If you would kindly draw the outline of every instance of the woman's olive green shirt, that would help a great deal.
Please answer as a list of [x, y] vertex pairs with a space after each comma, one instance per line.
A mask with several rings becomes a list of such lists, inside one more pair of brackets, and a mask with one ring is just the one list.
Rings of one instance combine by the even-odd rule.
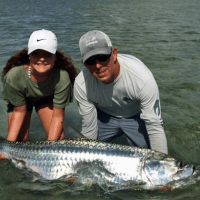
[[11, 104], [14, 106], [20, 106], [25, 104], [27, 99], [39, 99], [43, 97], [52, 96], [53, 94], [53, 106], [59, 109], [63, 109], [71, 102], [73, 97], [72, 92], [72, 88], [68, 72], [65, 70], [58, 68], [53, 68], [49, 76], [46, 81], [39, 83], [34, 82], [30, 79], [26, 73], [24, 66], [18, 66], [9, 70], [9, 71], [6, 75], [3, 80], [3, 90], [4, 98], [6, 105]]

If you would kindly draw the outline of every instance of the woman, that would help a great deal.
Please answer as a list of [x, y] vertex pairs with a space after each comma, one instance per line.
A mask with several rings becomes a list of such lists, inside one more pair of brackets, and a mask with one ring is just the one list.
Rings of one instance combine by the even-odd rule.
[[64, 56], [61, 52], [57, 51], [57, 38], [51, 31], [43, 30], [34, 31], [29, 38], [28, 51], [26, 48], [9, 59], [2, 73], [3, 77], [4, 97], [7, 106], [8, 120], [8, 130], [7, 141], [27, 141], [29, 137], [29, 133], [30, 121], [33, 107], [33, 105], [40, 118], [49, 141], [54, 140], [59, 140], [64, 139], [64, 133], [62, 123], [64, 119], [65, 106], [72, 100], [72, 86], [77, 73], [76, 69], [68, 57]]

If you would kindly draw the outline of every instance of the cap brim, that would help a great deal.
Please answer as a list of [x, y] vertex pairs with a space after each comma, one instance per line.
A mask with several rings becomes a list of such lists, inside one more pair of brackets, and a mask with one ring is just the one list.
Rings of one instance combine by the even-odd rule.
[[28, 48], [28, 55], [34, 51], [38, 49], [44, 50], [53, 54], [57, 53], [56, 52], [56, 49], [54, 48], [52, 49], [51, 47], [51, 49], [47, 46], [43, 46], [43, 44], [41, 48], [41, 46], [34, 46], [30, 48]]
[[83, 63], [89, 58], [95, 55], [102, 54], [110, 54], [111, 52], [112, 47], [107, 47], [105, 48], [101, 48], [95, 49], [85, 54], [82, 59], [83, 59]]

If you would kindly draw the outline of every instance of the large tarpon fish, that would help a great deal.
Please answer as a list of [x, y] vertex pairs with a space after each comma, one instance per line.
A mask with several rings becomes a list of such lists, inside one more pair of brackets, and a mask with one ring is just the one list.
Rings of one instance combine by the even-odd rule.
[[166, 155], [153, 150], [124, 145], [108, 143], [81, 138], [68, 139], [60, 141], [56, 141], [50, 142], [46, 141], [30, 142], [9, 142], [2, 138], [0, 140], [0, 151], [4, 156], [12, 161], [15, 165], [33, 173], [37, 174], [40, 179], [51, 180], [59, 179], [64, 177], [66, 180], [70, 180], [76, 177], [76, 180], [84, 184], [86, 184], [90, 182], [99, 184], [102, 188], [108, 191], [126, 189], [126, 188], [147, 189], [155, 189], [164, 186], [169, 185], [173, 188], [179, 187], [193, 181], [193, 180], [199, 176], [199, 171], [194, 169], [194, 165], [185, 165], [177, 160]]

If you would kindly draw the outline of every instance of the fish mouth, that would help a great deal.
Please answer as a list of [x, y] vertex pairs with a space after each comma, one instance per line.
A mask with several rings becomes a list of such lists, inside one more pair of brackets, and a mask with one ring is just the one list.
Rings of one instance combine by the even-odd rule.
[[192, 165], [185, 165], [182, 169], [180, 168], [176, 175], [172, 178], [175, 179], [169, 184], [174, 188], [172, 189], [184, 187], [195, 183], [200, 180], [200, 173], [199, 169], [196, 169], [196, 167]]
[[194, 175], [196, 172], [194, 165], [190, 164], [186, 165], [184, 163], [178, 162], [174, 159], [170, 159], [160, 160], [148, 158], [145, 162], [145, 164], [144, 171], [147, 177], [153, 185], [166, 185], [173, 182], [187, 182], [187, 179], [193, 179]]
[[183, 179], [190, 177], [194, 174], [195, 170], [196, 169], [194, 165], [186, 165], [184, 166], [183, 166], [180, 168], [179, 169], [173, 178], [174, 180], [178, 180]]

